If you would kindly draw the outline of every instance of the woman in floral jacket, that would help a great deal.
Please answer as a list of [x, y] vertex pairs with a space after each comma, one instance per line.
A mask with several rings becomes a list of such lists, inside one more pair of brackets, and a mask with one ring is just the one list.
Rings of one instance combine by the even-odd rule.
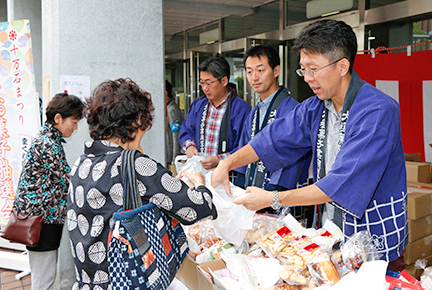
[[55, 95], [46, 108], [46, 123], [33, 140], [23, 164], [17, 190], [17, 194], [14, 205], [21, 213], [38, 215], [42, 212], [46, 212], [38, 245], [34, 247], [27, 246], [31, 270], [32, 290], [38, 290], [51, 289], [54, 283], [57, 269], [57, 253], [60, 243], [62, 231], [66, 215], [66, 203], [71, 170], [67, 162], [63, 146], [64, 138], [70, 137], [77, 128], [77, 123], [82, 117], [84, 105], [78, 97], [64, 93]]

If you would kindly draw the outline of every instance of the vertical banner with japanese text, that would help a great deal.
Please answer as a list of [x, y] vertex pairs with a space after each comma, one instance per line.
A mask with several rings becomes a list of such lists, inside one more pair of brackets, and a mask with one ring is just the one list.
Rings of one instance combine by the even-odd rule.
[[30, 29], [30, 24], [28, 20], [20, 20], [22, 21], [4, 22], [0, 23], [0, 124], [1, 128], [0, 135], [0, 223], [6, 223], [9, 218], [21, 169], [21, 165], [30, 146], [32, 138], [38, 131], [40, 127], [40, 118], [39, 101], [36, 92]]

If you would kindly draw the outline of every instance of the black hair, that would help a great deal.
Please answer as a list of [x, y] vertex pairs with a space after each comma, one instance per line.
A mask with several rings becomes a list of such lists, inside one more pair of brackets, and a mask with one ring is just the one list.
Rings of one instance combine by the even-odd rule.
[[208, 72], [210, 73], [221, 82], [222, 78], [226, 76], [229, 81], [230, 73], [230, 69], [229, 64], [226, 60], [225, 58], [218, 56], [214, 57], [211, 57], [207, 59], [200, 63], [199, 68], [199, 72]]
[[304, 28], [294, 42], [293, 51], [299, 53], [303, 50], [315, 54], [321, 54], [329, 59], [330, 62], [345, 57], [350, 61], [350, 65], [349, 72], [351, 73], [357, 51], [357, 39], [352, 27], [341, 21], [326, 19], [310, 24]]
[[244, 61], [243, 62], [246, 69], [246, 61], [248, 57], [256, 57], [261, 58], [262, 56], [266, 56], [268, 60], [269, 65], [273, 70], [276, 66], [280, 65], [280, 58], [278, 53], [274, 47], [267, 45], [259, 45], [251, 48], [247, 51], [244, 57]]
[[165, 89], [166, 87], [167, 94], [169, 98], [173, 98], [172, 87], [171, 83], [167, 80], [166, 79], [166, 84]]
[[109, 80], [102, 83], [94, 90], [92, 96], [87, 100], [86, 113], [89, 126], [90, 135], [93, 140], [105, 140], [115, 137], [120, 138], [122, 143], [134, 140], [135, 136], [133, 134], [139, 129], [149, 130], [152, 127], [154, 107], [149, 93], [143, 90], [134, 82], [130, 78], [120, 78], [113, 81]]
[[60, 114], [63, 119], [70, 117], [74, 117], [77, 119], [82, 119], [83, 115], [84, 104], [77, 96], [66, 93], [57, 93], [52, 99], [47, 106], [46, 111], [46, 121], [47, 123], [55, 125], [55, 121], [54, 119], [56, 114]]

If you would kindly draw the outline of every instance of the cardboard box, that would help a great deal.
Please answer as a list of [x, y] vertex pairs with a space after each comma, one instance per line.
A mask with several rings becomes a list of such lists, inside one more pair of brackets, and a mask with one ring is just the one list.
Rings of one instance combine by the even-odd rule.
[[408, 220], [409, 238], [409, 242], [412, 242], [429, 235], [432, 234], [432, 215], [428, 215], [428, 216], [415, 220]]
[[431, 183], [431, 163], [429, 162], [416, 162], [406, 161], [406, 163], [407, 181], [422, 182], [427, 183]]
[[197, 268], [198, 264], [193, 261], [188, 255], [185, 260], [183, 262], [176, 275], [176, 278], [179, 280], [187, 287], [191, 290], [199, 290], [198, 281]]
[[172, 172], [174, 176], [177, 176], [176, 166], [171, 164], [167, 164], [167, 167], [166, 168]]
[[432, 192], [432, 184], [430, 183], [423, 183], [419, 182], [407, 181], [407, 185], [408, 189], [411, 189], [411, 191], [417, 191], [414, 189], [419, 189], [423, 190], [420, 192]]
[[432, 193], [428, 192], [411, 192], [413, 193], [408, 193], [407, 198], [408, 202], [407, 211], [408, 219], [412, 220], [416, 220], [429, 215], [432, 213]]
[[[405, 266], [405, 270], [412, 276], [417, 279], [419, 279], [419, 278], [423, 272], [423, 269], [419, 269], [416, 267], [415, 266], [415, 262], [411, 264]], [[423, 259], [425, 259], [429, 262], [427, 262], [427, 267], [432, 266], [432, 256], [429, 256]]]
[[414, 263], [417, 259], [424, 259], [427, 257], [432, 255], [432, 234], [427, 236], [408, 244], [405, 250], [404, 257], [404, 259], [406, 264], [410, 264]]
[[421, 160], [421, 154], [419, 153], [409, 153], [411, 154], [406, 153], [404, 154], [405, 158], [405, 161], [409, 161], [420, 162]]
[[203, 263], [199, 264], [193, 261], [193, 259], [187, 256], [176, 275], [176, 278], [182, 282], [185, 286], [191, 290], [219, 290], [220, 288], [216, 286], [211, 278], [207, 278], [210, 276], [209, 272], [209, 268], [213, 271], [225, 268], [226, 264], [221, 260], [217, 260]]
[[197, 267], [198, 283], [199, 289], [202, 290], [215, 290], [226, 289], [222, 286], [223, 287], [218, 287], [217, 284], [218, 284], [216, 280], [216, 286], [211, 276], [209, 269], [212, 271], [220, 270], [226, 268], [226, 263], [222, 260], [216, 260], [214, 261], [213, 261], [202, 263]]

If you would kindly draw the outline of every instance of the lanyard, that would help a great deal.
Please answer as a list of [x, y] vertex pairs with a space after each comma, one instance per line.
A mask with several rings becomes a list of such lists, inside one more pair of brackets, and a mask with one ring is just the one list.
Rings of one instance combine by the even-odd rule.
[[[262, 123], [262, 127], [259, 129], [259, 107], [256, 108], [253, 118], [252, 122], [250, 139], [252, 140], [258, 132], [262, 130], [265, 126], [273, 122], [276, 116], [277, 110], [280, 105], [289, 95], [288, 93], [284, 94], [281, 94], [282, 91], [287, 90], [283, 87], [281, 87], [276, 93], [267, 111], [264, 119]], [[267, 175], [267, 170], [263, 162], [260, 160], [248, 165], [245, 177], [245, 187], [250, 186], [256, 186], [262, 188], [264, 185], [264, 181]]]

